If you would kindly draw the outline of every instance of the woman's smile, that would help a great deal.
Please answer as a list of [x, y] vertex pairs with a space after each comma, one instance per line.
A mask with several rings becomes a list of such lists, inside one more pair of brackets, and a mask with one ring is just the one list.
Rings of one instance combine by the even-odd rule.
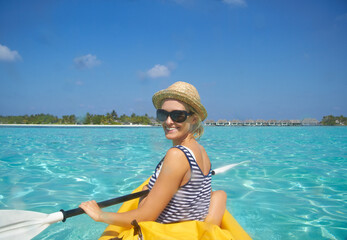
[[178, 129], [174, 127], [166, 127], [166, 132], [168, 133], [173, 132]]
[[[180, 144], [182, 140], [186, 138], [189, 133], [190, 125], [190, 116], [183, 122], [179, 123], [179, 122], [172, 121], [171, 116], [167, 116], [166, 120], [162, 122], [162, 126], [164, 130], [166, 138], [172, 140], [173, 140], [174, 145]], [[187, 111], [187, 110], [184, 105], [180, 102], [176, 100], [166, 100], [162, 105], [162, 109], [168, 112], [170, 112], [178, 110], [183, 111]]]

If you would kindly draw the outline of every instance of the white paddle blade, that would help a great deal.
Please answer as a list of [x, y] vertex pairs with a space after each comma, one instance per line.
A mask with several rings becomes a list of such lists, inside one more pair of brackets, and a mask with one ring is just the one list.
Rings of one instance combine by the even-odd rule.
[[230, 169], [242, 164], [250, 162], [251, 161], [243, 161], [243, 162], [231, 164], [218, 168], [214, 170], [215, 174], [218, 174], [223, 173], [229, 170]]
[[58, 222], [63, 220], [63, 212], [58, 212], [50, 214], [46, 214], [37, 212], [30, 211], [16, 210], [0, 210], [0, 240], [7, 239], [20, 239], [22, 240], [31, 239], [47, 228], [50, 224]]

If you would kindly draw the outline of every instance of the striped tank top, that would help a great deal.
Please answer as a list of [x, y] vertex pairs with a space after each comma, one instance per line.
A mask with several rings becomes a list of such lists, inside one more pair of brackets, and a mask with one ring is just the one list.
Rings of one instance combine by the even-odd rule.
[[[160, 223], [170, 223], [191, 220], [196, 220], [203, 221], [207, 215], [210, 203], [211, 195], [211, 179], [212, 173], [211, 168], [207, 175], [204, 175], [196, 161], [193, 152], [189, 149], [180, 145], [174, 146], [183, 151], [186, 156], [190, 166], [191, 174], [191, 178], [185, 185], [181, 186], [165, 208], [161, 213], [156, 221]], [[148, 186], [151, 191], [159, 175], [164, 158], [158, 164], [154, 173], [150, 179]]]

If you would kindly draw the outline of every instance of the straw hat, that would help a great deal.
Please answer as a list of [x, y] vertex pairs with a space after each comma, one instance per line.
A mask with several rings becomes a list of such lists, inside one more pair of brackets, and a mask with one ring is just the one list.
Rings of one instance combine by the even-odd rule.
[[200, 97], [196, 88], [192, 85], [188, 83], [184, 82], [176, 82], [170, 86], [166, 89], [156, 92], [153, 96], [152, 99], [154, 105], [156, 109], [160, 108], [163, 100], [166, 99], [173, 99], [178, 100], [187, 104], [192, 107], [197, 114], [198, 114], [202, 122], [207, 116], [207, 112], [204, 106], [201, 104]]

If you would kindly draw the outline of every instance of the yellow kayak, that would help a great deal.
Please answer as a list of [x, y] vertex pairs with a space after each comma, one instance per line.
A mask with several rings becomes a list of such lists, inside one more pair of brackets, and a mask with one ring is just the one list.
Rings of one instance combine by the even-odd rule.
[[[199, 221], [189, 221], [167, 224], [163, 224], [152, 221], [139, 222], [139, 223], [144, 240], [188, 240], [186, 239], [195, 240], [251, 240], [250, 236], [244, 230], [227, 210], [226, 210], [224, 214], [221, 227], [203, 222]], [[113, 225], [109, 225], [105, 230], [99, 240], [108, 240], [116, 237], [125, 240], [138, 240], [138, 234], [134, 233], [134, 228], [129, 229]], [[135, 199], [126, 202], [121, 206], [118, 212], [126, 212], [137, 208], [139, 199]], [[149, 179], [148, 179], [133, 192], [141, 191], [144, 185], [148, 183]]]

